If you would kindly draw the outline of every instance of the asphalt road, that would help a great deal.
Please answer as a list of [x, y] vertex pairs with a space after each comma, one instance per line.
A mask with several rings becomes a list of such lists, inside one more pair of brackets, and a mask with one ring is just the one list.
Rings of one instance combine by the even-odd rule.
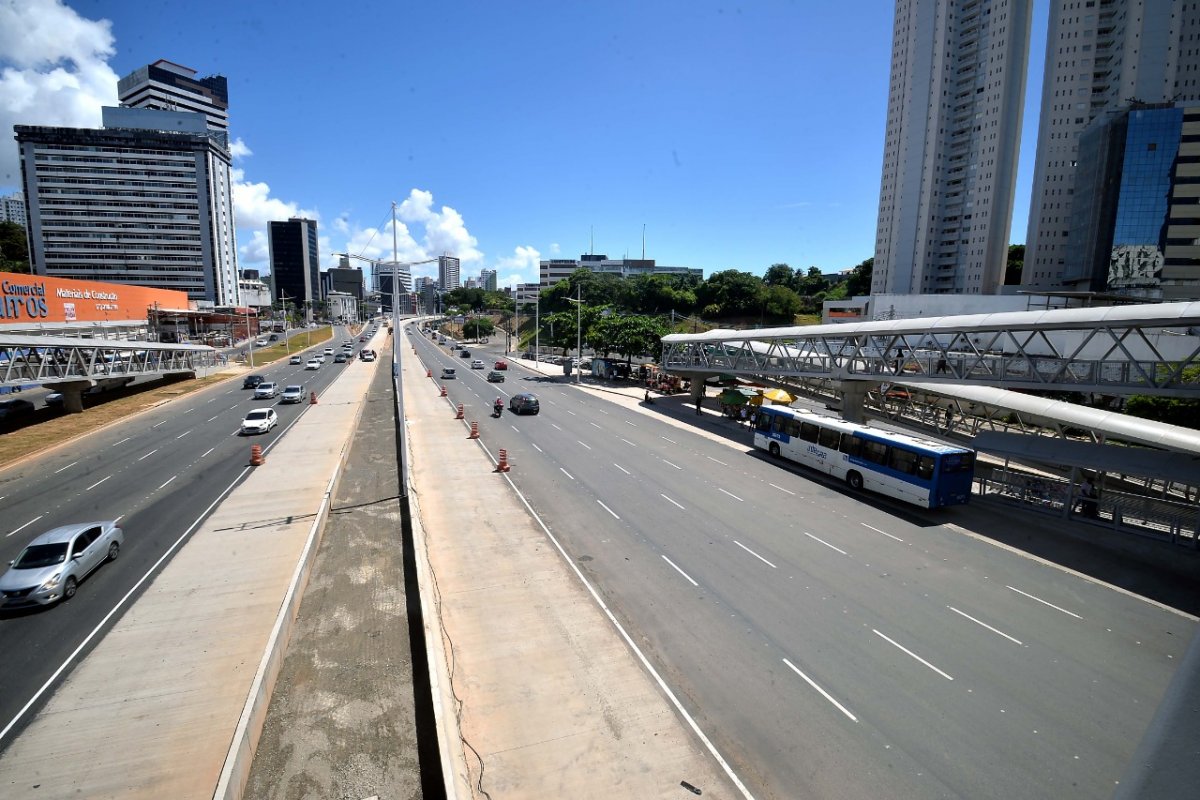
[[[32, 538], [57, 525], [90, 520], [119, 518], [126, 540], [118, 561], [105, 564], [84, 581], [72, 601], [49, 608], [0, 612], [0, 728], [0, 749], [6, 747], [58, 683], [101, 638], [213, 506], [246, 474], [251, 444], [269, 448], [308, 407], [308, 403], [281, 405], [276, 400], [254, 400], [239, 377], [194, 393], [0, 473], [0, 560], [6, 566]], [[319, 394], [343, 369], [329, 359], [319, 371], [309, 371], [286, 362], [255, 371], [282, 384], [302, 383]], [[238, 436], [241, 420], [250, 409], [274, 405], [281, 421], [270, 433], [249, 437]], [[336, 350], [347, 335], [343, 330], [329, 342]]]
[[[746, 431], [742, 446], [731, 447], [605, 399], [512, 367], [503, 384], [486, 384], [483, 372], [425, 338], [411, 337], [420, 357], [437, 377], [442, 366], [456, 366], [457, 380], [438, 381], [478, 424], [488, 449], [507, 448], [515, 484], [585, 572], [757, 798], [848, 797], [1094, 798], [1111, 795], [1196, 629], [1191, 619], [961, 533], [983, 506], [928, 512], [846, 490], [757, 454]], [[492, 400], [531, 390], [542, 400], [538, 416], [489, 417]], [[490, 367], [496, 353], [470, 346]]]

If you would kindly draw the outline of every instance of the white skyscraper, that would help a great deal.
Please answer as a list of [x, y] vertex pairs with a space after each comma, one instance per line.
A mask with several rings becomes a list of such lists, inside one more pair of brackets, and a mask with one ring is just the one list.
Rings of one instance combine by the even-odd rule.
[[983, 294], [996, 292], [1003, 282], [1015, 181], [1032, 10], [1031, 0], [896, 0], [888, 107], [872, 288], [872, 294]]
[[1051, 3], [1033, 186], [1022, 285], [1044, 289], [1063, 288], [1064, 269], [1074, 250], [1087, 244], [1070, 240], [1072, 208], [1081, 171], [1094, 169], [1095, 163], [1078, 163], [1080, 136], [1100, 115], [1138, 105], [1200, 100], [1200, 6], [1180, 0], [1055, 0]]
[[24, 228], [26, 224], [26, 207], [23, 193], [17, 193], [0, 197], [0, 222], [13, 222]]
[[438, 265], [439, 287], [444, 292], [459, 288], [460, 284], [460, 261], [457, 257], [444, 256], [438, 257]]

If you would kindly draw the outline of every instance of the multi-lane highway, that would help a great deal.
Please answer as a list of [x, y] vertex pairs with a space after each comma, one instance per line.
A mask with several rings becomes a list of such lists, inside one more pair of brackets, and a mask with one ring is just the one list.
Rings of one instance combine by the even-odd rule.
[[[256, 400], [239, 377], [196, 392], [0, 473], [0, 560], [5, 566], [31, 538], [50, 528], [66, 523], [119, 518], [126, 541], [117, 561], [105, 564], [80, 585], [77, 596], [67, 603], [44, 609], [0, 612], [0, 738], [0, 750], [13, 739], [62, 677], [90, 650], [209, 511], [246, 473], [251, 444], [261, 444], [267, 452], [308, 407], [308, 403], [280, 405], [278, 400]], [[330, 359], [316, 372], [284, 362], [255, 371], [283, 385], [301, 383], [319, 395], [344, 367]], [[267, 435], [239, 436], [239, 424], [249, 410], [274, 405], [281, 422]], [[329, 344], [337, 350], [348, 333], [338, 329]]]
[[[654, 413], [533, 375], [514, 364], [504, 384], [492, 384], [446, 348], [414, 335], [418, 356], [438, 376], [443, 365], [457, 367], [457, 380], [439, 381], [478, 424], [488, 448], [505, 448], [517, 465], [511, 479], [589, 578], [756, 797], [1106, 797], [1112, 793], [1195, 631], [1193, 619], [965, 534], [980, 507], [926, 512], [845, 491], [753, 453], [746, 438], [735, 446], [665, 422]], [[538, 416], [488, 416], [493, 399], [531, 390], [542, 400]], [[490, 367], [494, 357], [471, 348]]]

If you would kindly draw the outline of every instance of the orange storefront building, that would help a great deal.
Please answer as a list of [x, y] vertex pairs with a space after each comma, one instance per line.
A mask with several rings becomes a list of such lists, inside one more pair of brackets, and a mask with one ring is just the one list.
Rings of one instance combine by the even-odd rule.
[[16, 273], [0, 273], [0, 328], [43, 323], [146, 322], [152, 311], [186, 311], [189, 307], [187, 292], [129, 285], [75, 280]]

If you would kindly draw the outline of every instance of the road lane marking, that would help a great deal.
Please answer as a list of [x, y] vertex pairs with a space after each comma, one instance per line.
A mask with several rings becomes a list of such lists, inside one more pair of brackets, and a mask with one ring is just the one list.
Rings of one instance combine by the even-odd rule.
[[189, 434], [192, 431], [188, 430], [190, 431], [186, 431], [175, 438], [177, 439], [177, 440], [182, 438]]
[[724, 466], [729, 466], [727, 463], [715, 458], [710, 456], [706, 456], [708, 459]]
[[113, 444], [114, 447], [124, 443], [130, 441], [132, 437], [126, 437], [126, 438], [119, 441]]
[[847, 552], [819, 538], [808, 532], [804, 532], [804, 535], [844, 555], [848, 555]]
[[589, 450], [593, 449], [588, 445], [584, 443], [581, 441], [577, 440], [577, 443]]
[[210, 454], [215, 450], [215, 446], [211, 448], [201, 455], [200, 458], [202, 458]]
[[190, 413], [195, 410], [194, 408], [190, 408], [183, 412], [185, 414]]
[[233, 410], [237, 409], [238, 405], [234, 404], [236, 405], [230, 407], [229, 410]]
[[790, 490], [784, 488], [773, 483], [769, 483], [770, 486], [786, 493], [794, 496], [796, 493]]
[[614, 462], [613, 465], [623, 472], [628, 475], [631, 475], [632, 473]]
[[573, 476], [560, 466], [560, 471], [570, 479], [575, 480]]
[[719, 491], [727, 495], [740, 502], [744, 502], [743, 498], [738, 497], [740, 496], [735, 495], [720, 487], [718, 487]]
[[99, 485], [106, 481], [112, 477], [112, 475], [109, 475], [97, 482], [86, 488], [85, 491], [89, 491]]
[[576, 415], [575, 412], [571, 411], [568, 408], [567, 413], [572, 415]]
[[860, 523], [865, 527], [876, 532], [895, 540], [900, 542], [904, 542], [904, 540], [896, 536], [874, 527], [865, 523]]
[[214, 397], [207, 400], [206, 403], [210, 403], [215, 401], [217, 398]]
[[538, 452], [543, 453], [545, 452], [535, 443], [531, 443], [531, 444]]
[[619, 520], [621, 518], [605, 504], [601, 501], [597, 499], [597, 503], [615, 518]]
[[857, 718], [845, 707], [820, 686], [799, 669], [796, 665], [786, 658], [782, 661], [807, 683], [846, 716], [852, 721], [857, 722]]
[[598, 424], [589, 421], [589, 424], [598, 429], [603, 429]]
[[872, 629], [874, 633], [913, 658], [948, 680], [954, 680], [951, 676], [890, 638], [876, 629]]
[[669, 502], [676, 506], [682, 510], [685, 508], [677, 502], [672, 499], [664, 494], [659, 495]]
[[71, 463], [57, 470], [55, 470], [53, 474], [58, 474], [75, 465], [79, 463], [78, 459], [77, 461]]
[[632, 426], [636, 427], [638, 426], [634, 423], [628, 420], [624, 420], [625, 424], [631, 425]]
[[663, 463], [664, 463], [678, 470], [682, 470], [682, 467], [679, 466], [665, 459], [662, 459]]
[[1081, 616], [1028, 593], [1006, 584], [1006, 588], [1057, 610], [1074, 618], [1082, 620]]
[[215, 416], [209, 418], [207, 421], [208, 422], [214, 421], [214, 420], [218, 418], [219, 415], [213, 415]]
[[963, 612], [958, 609], [951, 606], [947, 606], [948, 609], [989, 630], [1019, 645], [1024, 645], [1021, 641]]
[[662, 555], [662, 558], [680, 574], [694, 586], [698, 588], [698, 583], [693, 579], [677, 565], [669, 559], [666, 555]]
[[676, 441], [660, 435], [660, 438], [672, 444], [678, 444]]
[[137, 459], [139, 462], [147, 458], [157, 452], [158, 452], [158, 447]]
[[762, 556], [743, 544], [736, 540], [733, 540], [735, 544], [744, 550], [773, 568], [777, 568], [777, 566]]
[[36, 522], [46, 515], [43, 513], [21, 526], [13, 530], [6, 534], [6, 538], [28, 527]]
[[626, 439], [622, 438], [620, 440], [631, 446], [636, 447], [638, 446], [634, 443]]
[[176, 479], [178, 476], [176, 475], [171, 478], [159, 486], [158, 491], [164, 488]]
[[151, 426], [152, 429], [156, 428], [160, 426], [169, 420], [164, 420]]
[[557, 430], [562, 431], [562, 428], [556, 424], [552, 423], [551, 422], [552, 427], [556, 428]]

